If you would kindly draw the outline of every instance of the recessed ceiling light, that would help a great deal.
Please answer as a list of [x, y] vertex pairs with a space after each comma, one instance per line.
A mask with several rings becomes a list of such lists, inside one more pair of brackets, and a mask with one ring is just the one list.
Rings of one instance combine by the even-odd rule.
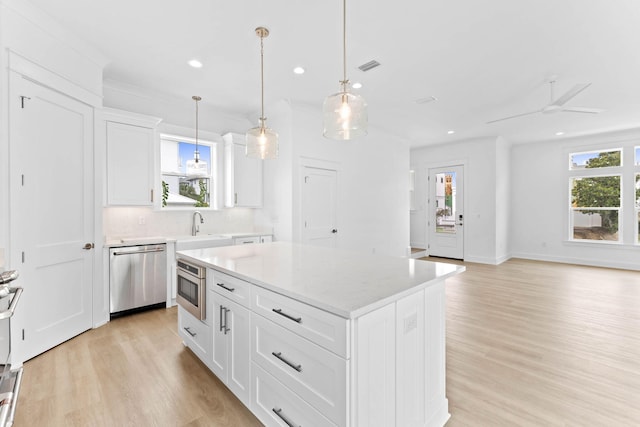
[[191, 59], [193, 60], [189, 60], [188, 63], [191, 67], [196, 68], [200, 68], [204, 65], [200, 61], [196, 59]]
[[557, 136], [561, 136], [565, 134], [565, 132], [561, 131], [557, 132], [554, 134]]
[[304, 74], [305, 70], [303, 67], [298, 66], [293, 69], [293, 72], [296, 74]]
[[450, 130], [446, 133], [450, 135], [455, 133], [455, 131], [454, 130]]
[[358, 82], [356, 82], [352, 84], [352, 88], [357, 89], [359, 89], [363, 87], [362, 83]]

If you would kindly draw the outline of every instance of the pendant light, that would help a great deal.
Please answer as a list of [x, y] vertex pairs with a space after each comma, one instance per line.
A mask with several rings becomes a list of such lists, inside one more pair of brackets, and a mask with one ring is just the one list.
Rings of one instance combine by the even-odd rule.
[[207, 161], [200, 161], [200, 154], [198, 148], [198, 103], [202, 98], [199, 96], [192, 96], [192, 98], [195, 102], [196, 107], [195, 126], [195, 145], [194, 158], [187, 161], [186, 168], [186, 174], [191, 177], [196, 176], [207, 176], [208, 172], [207, 167]]
[[349, 83], [350, 83], [346, 75], [346, 0], [343, 0], [343, 80], [340, 81], [341, 91], [327, 97], [324, 102], [323, 106], [324, 128], [323, 134], [325, 137], [337, 140], [350, 140], [367, 134], [367, 105], [365, 100], [361, 96], [348, 92]]
[[269, 34], [269, 29], [262, 27], [255, 28], [256, 35], [260, 37], [261, 57], [261, 114], [259, 126], [251, 129], [246, 134], [246, 156], [251, 158], [266, 159], [273, 159], [278, 157], [278, 136], [275, 131], [267, 127], [265, 123], [267, 119], [264, 115], [264, 90], [263, 41]]

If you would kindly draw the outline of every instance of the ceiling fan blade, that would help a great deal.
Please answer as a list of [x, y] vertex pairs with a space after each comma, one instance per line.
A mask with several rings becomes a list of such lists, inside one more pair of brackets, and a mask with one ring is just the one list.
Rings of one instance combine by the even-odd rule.
[[571, 89], [563, 95], [549, 105], [556, 106], [561, 106], [577, 95], [581, 92], [589, 87], [592, 83], [586, 83], [582, 84], [577, 84]]
[[539, 113], [543, 110], [537, 110], [535, 111], [529, 112], [502, 118], [490, 121], [485, 124], [489, 124], [497, 122], [515, 118], [532, 114]]
[[566, 112], [587, 113], [596, 114], [605, 111], [604, 109], [593, 108], [583, 107], [566, 107], [568, 108], [563, 108], [562, 111]]

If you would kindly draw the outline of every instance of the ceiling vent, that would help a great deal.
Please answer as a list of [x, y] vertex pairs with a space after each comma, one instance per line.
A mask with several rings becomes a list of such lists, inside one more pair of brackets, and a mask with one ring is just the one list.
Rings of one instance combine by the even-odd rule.
[[359, 66], [358, 69], [359, 69], [364, 72], [370, 71], [370, 70], [375, 68], [381, 65], [378, 61], [374, 60], [372, 60]]

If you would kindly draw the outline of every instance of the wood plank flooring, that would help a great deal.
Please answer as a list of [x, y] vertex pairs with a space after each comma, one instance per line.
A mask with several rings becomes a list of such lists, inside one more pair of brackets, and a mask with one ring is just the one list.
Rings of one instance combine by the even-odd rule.
[[[521, 260], [511, 260], [499, 266], [465, 263], [468, 271], [447, 281], [447, 393], [452, 417], [446, 426], [640, 426], [640, 272], [635, 272]], [[156, 310], [115, 320], [104, 326], [87, 332], [25, 363], [25, 373], [14, 426], [257, 426], [261, 425], [182, 343], [176, 332], [177, 314], [174, 309]]]

